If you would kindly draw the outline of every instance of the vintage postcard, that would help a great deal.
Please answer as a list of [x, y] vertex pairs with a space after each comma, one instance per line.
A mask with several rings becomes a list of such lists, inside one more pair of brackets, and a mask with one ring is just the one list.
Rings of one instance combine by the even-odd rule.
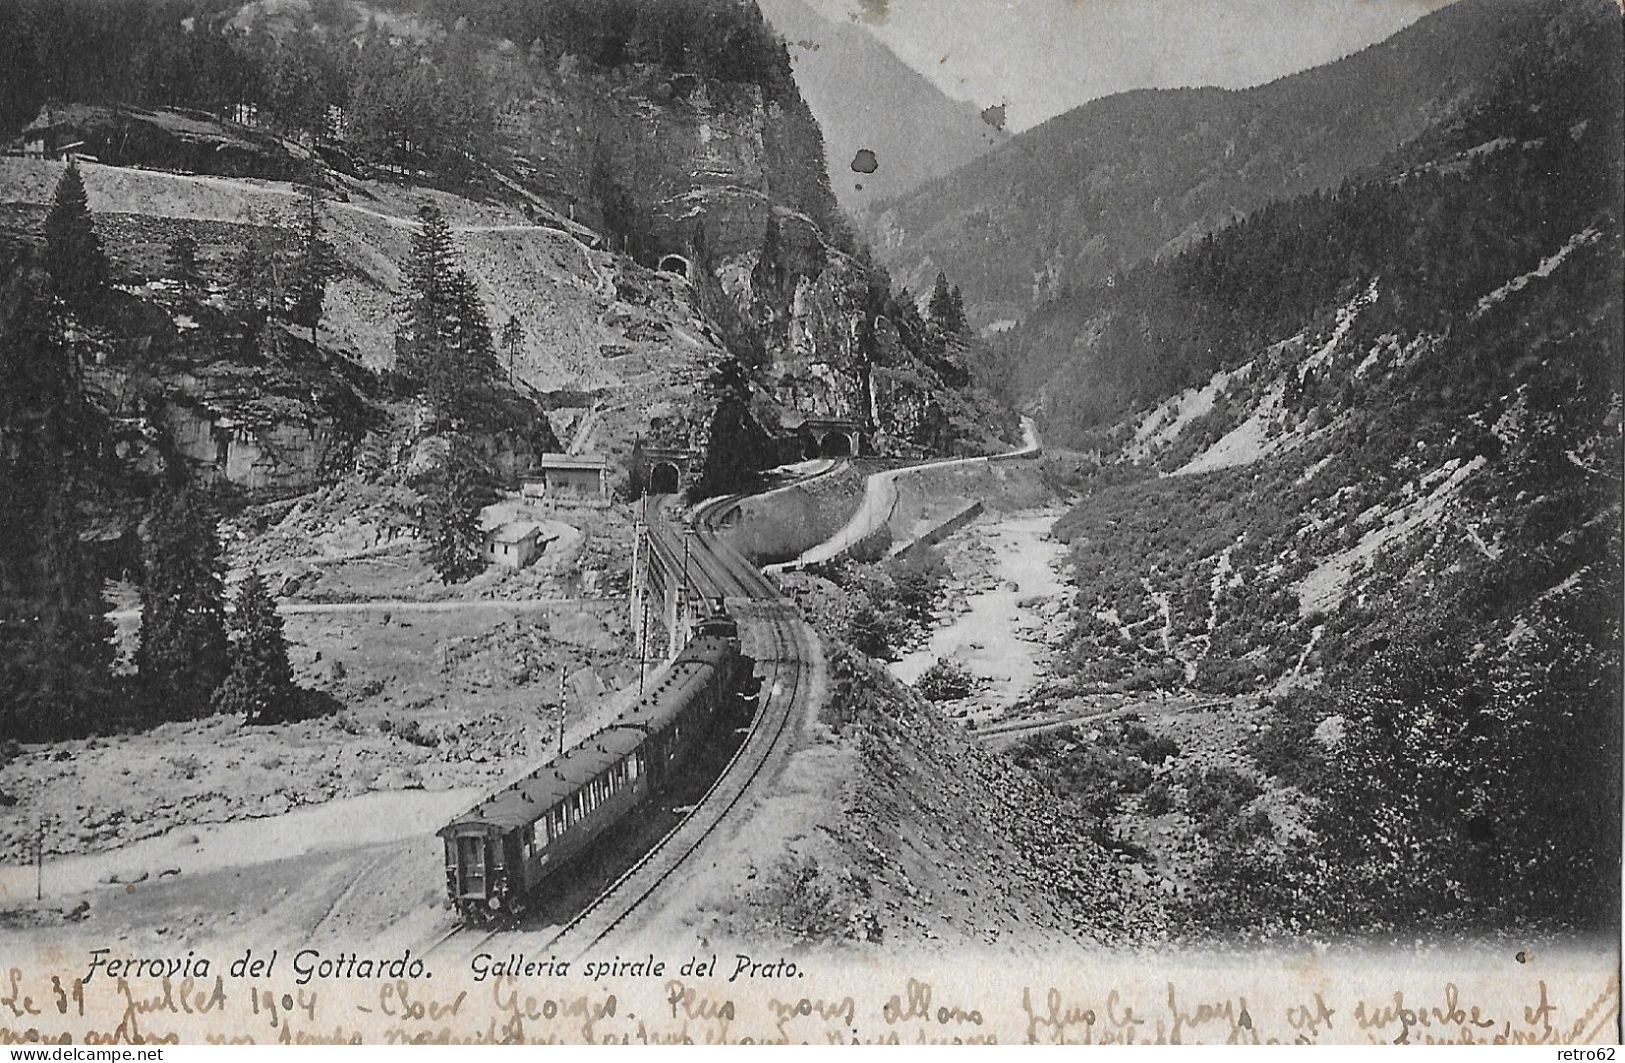
[[1617, 1044], [1620, 1039], [1623, 11], [1607, 0], [0, 0], [0, 1047], [328, 1042]]

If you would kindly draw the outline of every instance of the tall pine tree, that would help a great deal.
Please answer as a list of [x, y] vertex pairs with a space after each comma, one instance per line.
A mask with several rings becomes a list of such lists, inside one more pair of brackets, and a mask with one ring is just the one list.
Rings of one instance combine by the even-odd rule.
[[489, 322], [474, 278], [457, 264], [449, 226], [440, 210], [431, 204], [420, 209], [420, 228], [414, 236], [411, 256], [406, 265], [407, 291], [402, 302], [403, 321], [397, 333], [397, 368], [428, 400], [434, 420], [466, 418], [475, 410], [479, 395], [494, 386], [500, 372]]
[[293, 265], [291, 280], [292, 300], [290, 315], [294, 323], [309, 328], [312, 346], [316, 343], [318, 326], [323, 313], [327, 283], [338, 271], [336, 251], [324, 235], [320, 191], [315, 183], [306, 185], [304, 210], [301, 216], [301, 229], [296, 260]]
[[939, 271], [928, 304], [928, 313], [932, 324], [945, 333], [957, 334], [964, 330], [965, 324], [963, 297], [957, 286], [950, 287], [945, 273]]
[[51, 277], [53, 293], [75, 314], [85, 314], [95, 309], [109, 286], [110, 268], [101, 243], [94, 230], [85, 189], [77, 165], [71, 162], [56, 187], [44, 225], [45, 249], [45, 265]]
[[507, 379], [509, 387], [516, 386], [515, 366], [517, 354], [523, 347], [525, 339], [525, 329], [516, 316], [511, 315], [503, 327], [500, 340], [503, 349], [507, 356]]
[[80, 536], [79, 500], [86, 492], [93, 427], [78, 388], [72, 357], [46, 276], [28, 270], [12, 280], [0, 315], [0, 472], [0, 734], [41, 739], [88, 731], [108, 721], [113, 653], [99, 575]]
[[438, 207], [427, 203], [419, 209], [419, 227], [413, 236], [411, 251], [403, 270], [408, 286], [401, 303], [402, 322], [396, 336], [397, 370], [426, 395], [437, 416], [445, 397], [447, 330], [453, 314], [453, 279], [457, 270], [449, 225]]
[[465, 270], [458, 269], [453, 276], [451, 293], [452, 313], [448, 326], [445, 349], [446, 399], [450, 411], [457, 417], [467, 419], [475, 412], [478, 396], [491, 390], [500, 373], [492, 332], [476, 282]]
[[281, 619], [264, 581], [258, 571], [252, 571], [238, 588], [231, 625], [233, 636], [229, 650], [230, 669], [214, 698], [215, 712], [242, 716], [247, 723], [276, 723], [295, 718], [300, 694], [294, 683]]
[[461, 582], [480, 572], [483, 567], [483, 534], [480, 521], [481, 495], [479, 484], [480, 469], [478, 462], [460, 439], [454, 436], [439, 480], [428, 493], [425, 508], [430, 559], [443, 583]]
[[202, 716], [211, 711], [212, 697], [227, 671], [222, 559], [213, 516], [196, 491], [182, 484], [171, 484], [155, 498], [143, 526], [142, 618], [136, 660], [149, 716], [156, 719], [184, 719]]

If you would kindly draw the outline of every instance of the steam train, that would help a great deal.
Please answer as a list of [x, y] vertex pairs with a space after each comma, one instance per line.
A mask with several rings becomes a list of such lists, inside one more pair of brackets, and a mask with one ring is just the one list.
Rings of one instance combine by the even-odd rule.
[[444, 842], [446, 876], [450, 902], [467, 922], [485, 923], [522, 914], [541, 885], [606, 830], [625, 818], [667, 784], [718, 716], [732, 706], [754, 665], [741, 651], [736, 622], [719, 608], [697, 625], [694, 636], [671, 663], [656, 686], [612, 722], [548, 764], [489, 797], [437, 832]]

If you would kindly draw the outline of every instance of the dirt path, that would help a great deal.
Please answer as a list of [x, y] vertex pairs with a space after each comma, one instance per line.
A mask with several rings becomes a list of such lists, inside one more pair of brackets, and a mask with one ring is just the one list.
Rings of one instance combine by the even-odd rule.
[[[418, 601], [385, 599], [354, 602], [324, 603], [278, 603], [278, 612], [285, 615], [311, 615], [377, 612], [381, 611], [438, 613], [488, 609], [521, 612], [587, 604], [598, 604], [613, 600], [608, 598], [529, 597], [525, 598], [501, 598], [443, 601]], [[127, 608], [106, 613], [107, 618], [114, 621], [140, 619], [141, 608]], [[226, 608], [229, 613], [233, 608], [229, 603]]]
[[1065, 544], [1049, 538], [1049, 530], [1065, 509], [1048, 508], [977, 522], [943, 544], [948, 563], [958, 576], [962, 597], [957, 615], [934, 631], [925, 646], [888, 665], [894, 676], [911, 684], [938, 658], [953, 658], [982, 680], [981, 689], [963, 704], [975, 721], [1001, 717], [1044, 673], [1048, 651], [1044, 638], [1063, 605], [1066, 586], [1058, 571], [1065, 558]]
[[47, 899], [87, 892], [104, 884], [154, 881], [177, 874], [196, 874], [286, 860], [314, 852], [350, 848], [400, 840], [433, 832], [481, 796], [475, 789], [439, 791], [380, 791], [294, 810], [280, 815], [184, 827], [106, 852], [47, 858], [40, 876], [33, 866], [0, 867], [0, 904], [33, 896], [39, 879]]

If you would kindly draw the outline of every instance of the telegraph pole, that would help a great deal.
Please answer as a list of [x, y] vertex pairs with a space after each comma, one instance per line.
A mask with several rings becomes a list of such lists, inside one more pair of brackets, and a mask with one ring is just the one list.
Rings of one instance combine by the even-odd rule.
[[562, 667], [559, 672], [558, 729], [558, 752], [561, 756], [564, 752], [565, 722], [566, 688], [566, 677]]
[[631, 573], [629, 579], [629, 593], [630, 621], [637, 631], [639, 620], [639, 606], [642, 596], [639, 563], [641, 540], [641, 521], [638, 507], [634, 505], [633, 516], [633, 535], [631, 565]]
[[649, 548], [643, 545], [646, 527], [647, 489], [646, 484], [641, 493], [638, 505], [634, 507], [634, 522], [633, 565], [631, 593], [633, 614], [632, 619], [636, 634], [636, 644], [639, 667], [639, 696], [643, 694], [645, 685], [647, 634], [649, 612], [647, 598], [640, 575], [638, 563], [641, 545], [645, 569], [649, 563]]
[[644, 691], [647, 656], [647, 635], [649, 616], [648, 603], [646, 599], [642, 604], [642, 614], [639, 632], [638, 658], [639, 664], [639, 694], [642, 695]]
[[[686, 626], [689, 619], [689, 567], [691, 539], [697, 533], [692, 524], [685, 524], [683, 530], [683, 540], [684, 548], [682, 577], [680, 587], [678, 628], [680, 632]], [[679, 632], [673, 632], [675, 651], [675, 641]]]
[[42, 900], [43, 888], [43, 847], [44, 825], [43, 814], [37, 816], [36, 843], [35, 847], [36, 863], [36, 901]]

